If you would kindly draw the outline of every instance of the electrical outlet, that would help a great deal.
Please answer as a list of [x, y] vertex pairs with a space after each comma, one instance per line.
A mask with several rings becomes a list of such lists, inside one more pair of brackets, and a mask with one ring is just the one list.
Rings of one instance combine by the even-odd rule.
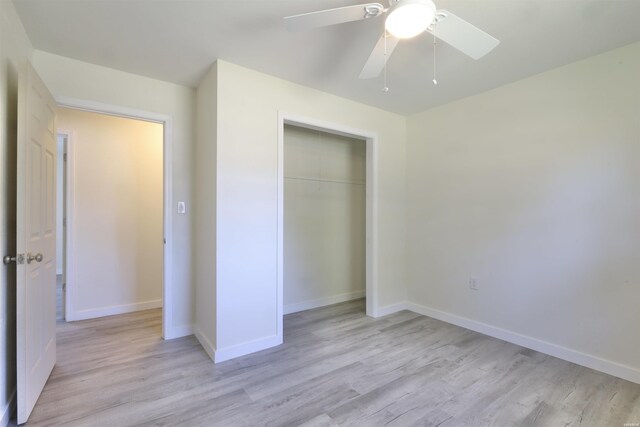
[[476, 279], [474, 278], [470, 278], [468, 282], [469, 284], [469, 288], [473, 290], [479, 290], [478, 284]]

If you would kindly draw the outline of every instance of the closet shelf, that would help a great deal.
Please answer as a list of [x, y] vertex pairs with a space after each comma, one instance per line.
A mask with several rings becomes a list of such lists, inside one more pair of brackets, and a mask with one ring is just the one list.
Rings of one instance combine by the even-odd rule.
[[301, 181], [320, 182], [335, 183], [353, 185], [365, 186], [365, 182], [359, 181], [336, 180], [317, 178], [295, 177], [289, 176], [285, 176], [284, 179], [299, 180]]

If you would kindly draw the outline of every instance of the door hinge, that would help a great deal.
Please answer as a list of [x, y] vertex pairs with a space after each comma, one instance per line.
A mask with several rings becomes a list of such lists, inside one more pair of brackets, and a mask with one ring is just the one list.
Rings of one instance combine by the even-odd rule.
[[66, 291], [66, 283], [63, 283], [62, 286], [62, 290], [65, 291]]
[[18, 255], [14, 256], [7, 255], [3, 257], [3, 264], [8, 265], [14, 262], [17, 264], [24, 264], [24, 260], [25, 260], [24, 254], [16, 254]]
[[67, 219], [65, 216], [62, 221], [63, 228], [64, 227], [68, 226], [67, 225]]
[[66, 162], [67, 160], [67, 153], [64, 153], [63, 156], [63, 161]]

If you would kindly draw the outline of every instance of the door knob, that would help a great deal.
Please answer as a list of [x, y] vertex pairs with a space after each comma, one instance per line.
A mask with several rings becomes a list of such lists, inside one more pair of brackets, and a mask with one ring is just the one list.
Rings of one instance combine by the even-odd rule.
[[30, 264], [32, 261], [41, 262], [43, 259], [43, 255], [40, 253], [34, 255], [30, 253], [28, 253], [26, 258], [28, 263]]
[[24, 254], [16, 254], [18, 255], [14, 256], [7, 255], [3, 257], [3, 262], [6, 266], [14, 262], [17, 264], [23, 264], [24, 262]]

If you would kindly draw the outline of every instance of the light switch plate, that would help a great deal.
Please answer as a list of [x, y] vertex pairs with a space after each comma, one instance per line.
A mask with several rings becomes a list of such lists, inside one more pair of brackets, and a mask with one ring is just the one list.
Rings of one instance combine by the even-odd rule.
[[178, 204], [178, 209], [177, 207], [178, 214], [185, 214], [186, 212], [186, 207], [185, 202], [179, 201]]

